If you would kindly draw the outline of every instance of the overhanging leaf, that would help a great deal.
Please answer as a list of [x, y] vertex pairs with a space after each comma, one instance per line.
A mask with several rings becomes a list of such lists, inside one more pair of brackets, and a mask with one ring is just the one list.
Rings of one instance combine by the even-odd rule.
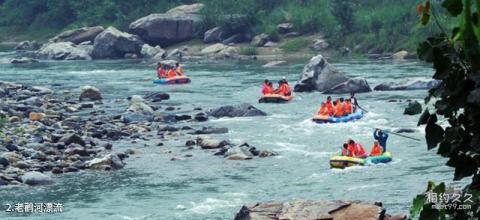
[[419, 214], [423, 207], [426, 200], [426, 195], [424, 194], [420, 194], [416, 196], [413, 201], [413, 204], [410, 210], [410, 215], [413, 217], [417, 216]]
[[444, 131], [442, 127], [434, 123], [428, 123], [425, 129], [426, 133], [426, 138], [428, 150], [435, 148], [442, 140], [444, 135]]
[[429, 21], [430, 17], [431, 16], [427, 13], [423, 13], [421, 17], [421, 22], [423, 25], [427, 25]]
[[420, 214], [419, 220], [435, 220], [440, 219], [440, 214], [439, 210], [435, 209], [432, 209], [433, 205], [433, 204], [429, 203], [431, 204], [425, 204], [421, 213]]
[[427, 123], [428, 119], [430, 116], [428, 108], [426, 108], [420, 117], [418, 121], [417, 126], [419, 126]]
[[461, 0], [444, 0], [444, 2], [442, 4], [443, 7], [447, 9], [452, 16], [457, 16], [462, 13], [463, 8], [463, 4]]

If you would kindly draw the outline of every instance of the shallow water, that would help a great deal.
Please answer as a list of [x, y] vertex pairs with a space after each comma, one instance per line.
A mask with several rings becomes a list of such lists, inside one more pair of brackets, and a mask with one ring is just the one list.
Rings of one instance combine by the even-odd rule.
[[[48, 86], [57, 90], [73, 90], [72, 94], [78, 94], [80, 86], [88, 84], [96, 86], [102, 90], [106, 102], [152, 91], [165, 91], [171, 95], [171, 100], [164, 101], [165, 105], [180, 106], [184, 112], [198, 106], [207, 109], [222, 105], [246, 102], [251, 103], [268, 113], [267, 117], [219, 119], [193, 125], [201, 126], [229, 127], [229, 133], [221, 136], [237, 143], [247, 142], [261, 149], [270, 149], [280, 152], [280, 157], [258, 158], [248, 161], [227, 161], [220, 157], [212, 156], [213, 152], [200, 150], [184, 151], [185, 136], [167, 142], [163, 148], [154, 145], [162, 140], [154, 138], [148, 141], [131, 144], [126, 142], [114, 144], [115, 149], [138, 148], [142, 153], [127, 160], [127, 166], [122, 170], [114, 172], [84, 172], [55, 176], [56, 184], [42, 187], [16, 187], [0, 188], [0, 200], [2, 204], [16, 202], [59, 202], [65, 205], [64, 213], [52, 215], [44, 214], [20, 216], [0, 212], [0, 218], [7, 219], [103, 219], [231, 219], [243, 204], [274, 200], [309, 199], [354, 199], [383, 202], [389, 213], [407, 213], [414, 196], [424, 190], [428, 180], [449, 182], [453, 177], [451, 169], [443, 165], [447, 161], [426, 149], [426, 144], [391, 135], [388, 142], [388, 150], [393, 152], [394, 160], [388, 164], [350, 168], [343, 170], [329, 169], [328, 158], [339, 153], [341, 144], [348, 138], [352, 138], [364, 144], [369, 151], [372, 141], [372, 126], [387, 128], [416, 128], [418, 116], [402, 116], [406, 102], [387, 102], [391, 99], [422, 101], [427, 91], [399, 91], [358, 94], [359, 103], [370, 112], [362, 119], [354, 123], [318, 125], [309, 120], [325, 96], [319, 93], [300, 93], [290, 104], [257, 104], [261, 82], [266, 78], [276, 80], [285, 76], [290, 82], [296, 82], [304, 64], [292, 65], [278, 69], [266, 69], [255, 63], [217, 62], [185, 63], [188, 74], [192, 79], [192, 84], [177, 86], [156, 86], [151, 83], [154, 73], [148, 65], [134, 61], [43, 62], [39, 64], [23, 66], [13, 66], [5, 62], [13, 54], [0, 52], [0, 80], [14, 81], [27, 84]], [[366, 77], [372, 87], [381, 82], [420, 78], [429, 78], [432, 74], [432, 69], [418, 62], [347, 61], [334, 62], [337, 67], [352, 76]], [[193, 154], [192, 158], [182, 161], [170, 161], [171, 156]], [[424, 133], [421, 126], [412, 136], [423, 139]], [[163, 152], [170, 148], [174, 153], [168, 154]], [[114, 107], [111, 111], [122, 111]]]

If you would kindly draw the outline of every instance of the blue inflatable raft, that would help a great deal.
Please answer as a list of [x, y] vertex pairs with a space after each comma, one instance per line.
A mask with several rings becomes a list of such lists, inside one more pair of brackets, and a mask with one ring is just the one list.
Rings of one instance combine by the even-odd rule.
[[387, 163], [392, 161], [392, 153], [388, 151], [380, 155], [374, 156], [369, 156], [365, 158], [359, 158], [344, 156], [334, 156], [330, 158], [330, 164], [331, 168], [340, 168], [342, 169], [347, 167], [356, 166], [363, 166], [367, 165], [383, 163]]
[[190, 78], [184, 76], [182, 77], [165, 78], [153, 80], [153, 83], [158, 84], [186, 84], [191, 82]]
[[354, 121], [360, 119], [363, 117], [363, 111], [361, 110], [357, 110], [357, 111], [351, 114], [345, 116], [339, 117], [330, 116], [320, 115], [315, 115], [312, 120], [317, 123], [336, 123]]

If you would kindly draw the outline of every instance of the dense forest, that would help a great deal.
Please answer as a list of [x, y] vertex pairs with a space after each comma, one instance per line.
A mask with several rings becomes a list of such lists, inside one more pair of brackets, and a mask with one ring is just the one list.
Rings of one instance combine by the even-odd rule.
[[[248, 19], [249, 29], [254, 33], [266, 33], [273, 37], [276, 33], [276, 24], [287, 21], [293, 23], [295, 30], [303, 34], [320, 33], [327, 37], [334, 37], [335, 41], [329, 42], [336, 46], [360, 47], [362, 52], [374, 51], [379, 52], [403, 49], [414, 50], [420, 40], [429, 34], [436, 31], [438, 27], [434, 25], [422, 28], [418, 22], [419, 16], [416, 10], [417, 0], [385, 0], [381, 1], [373, 0], [226, 0], [138, 0], [134, 1], [116, 0], [18, 0], [0, 0], [0, 40], [19, 39], [32, 39], [43, 40], [63, 30], [95, 25], [114, 26], [122, 30], [126, 30], [129, 23], [143, 16], [153, 13], [162, 13], [175, 6], [200, 2], [207, 6], [201, 11], [205, 16], [204, 30], [216, 26], [225, 24], [225, 15], [238, 14], [244, 15]], [[438, 12], [437, 16], [440, 21], [444, 20], [444, 12]]]

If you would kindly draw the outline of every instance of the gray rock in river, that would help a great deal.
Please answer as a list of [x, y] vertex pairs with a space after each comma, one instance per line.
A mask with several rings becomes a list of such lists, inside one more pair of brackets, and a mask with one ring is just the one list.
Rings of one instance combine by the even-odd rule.
[[113, 27], [109, 27], [95, 37], [92, 54], [92, 58], [96, 59], [111, 58], [123, 58], [127, 54], [140, 54], [141, 48], [144, 43], [140, 39], [138, 36], [123, 32]]
[[348, 220], [352, 219], [373, 220], [384, 219], [386, 210], [381, 205], [358, 201], [321, 201], [299, 200], [292, 200], [294, 201], [282, 202], [271, 201], [273, 202], [258, 203], [248, 206], [243, 206], [233, 219], [238, 220], [259, 220], [294, 219], [323, 219]]
[[326, 90], [322, 93], [327, 94], [342, 94], [354, 92], [355, 93], [371, 92], [372, 90], [369, 85], [367, 81], [363, 78], [352, 78], [343, 83], [339, 84], [334, 87]]
[[145, 17], [143, 17], [131, 23], [129, 27], [130, 32], [138, 35], [144, 41], [151, 44], [165, 46], [184, 41], [194, 38], [201, 26], [203, 19], [201, 15], [197, 14], [202, 7], [203, 9], [203, 4], [194, 4], [190, 5], [185, 5], [172, 9], [168, 12], [163, 14], [151, 14]]
[[224, 106], [214, 109], [209, 112], [209, 115], [217, 118], [226, 117], [241, 117], [260, 116], [264, 116], [268, 115], [266, 113], [247, 103], [242, 103], [244, 104], [234, 105], [228, 105]]
[[61, 142], [65, 144], [65, 145], [69, 145], [73, 143], [74, 144], [78, 144], [82, 146], [85, 146], [86, 143], [84, 139], [78, 135], [74, 133], [67, 133], [69, 134], [66, 134], [57, 142]]
[[405, 108], [404, 113], [406, 115], [413, 115], [420, 114], [422, 111], [422, 106], [418, 101], [414, 101], [407, 104], [409, 105]]
[[43, 59], [62, 60], [90, 60], [91, 58], [92, 47], [90, 45], [86, 45], [78, 46], [70, 42], [58, 42], [56, 43], [48, 43], [44, 45], [37, 51], [35, 53], [36, 56]]
[[224, 155], [225, 158], [229, 160], [247, 160], [252, 159], [254, 155], [250, 152], [248, 148], [242, 145], [239, 145], [232, 147], [227, 150]]
[[13, 49], [20, 51], [32, 51], [37, 50], [39, 49], [41, 45], [35, 41], [23, 41], [16, 45], [17, 46]]
[[101, 33], [105, 29], [101, 26], [95, 26], [93, 27], [85, 27], [72, 30], [65, 31], [57, 35], [49, 40], [51, 42], [71, 42], [75, 44], [80, 44], [80, 43], [89, 41], [93, 42], [96, 36]]
[[40, 62], [38, 60], [26, 57], [21, 57], [23, 58], [19, 58], [13, 59], [9, 62], [12, 64], [29, 64], [36, 63]]
[[52, 184], [53, 182], [52, 178], [42, 173], [35, 171], [25, 173], [22, 177], [21, 175], [21, 179], [24, 184], [31, 185], [45, 185]]
[[79, 97], [79, 100], [82, 101], [90, 100], [91, 101], [97, 101], [102, 99], [102, 97], [101, 93], [99, 89], [95, 87], [86, 85], [88, 86], [83, 86], [81, 89], [81, 93]]
[[349, 78], [343, 73], [338, 70], [330, 64], [327, 61], [322, 55], [318, 55], [311, 58], [308, 64], [304, 66], [301, 79], [297, 83], [294, 88], [294, 92], [303, 92], [318, 91], [322, 92], [326, 90], [330, 89], [342, 83], [346, 82]]
[[199, 146], [203, 149], [214, 149], [221, 148], [230, 144], [228, 141], [224, 140], [215, 139], [207, 136], [198, 136], [196, 142], [198, 146]]
[[412, 80], [414, 81], [398, 82], [390, 82], [382, 83], [374, 87], [374, 90], [381, 91], [402, 90], [416, 90], [429, 89], [437, 87], [442, 82], [439, 80]]
[[153, 102], [159, 102], [163, 100], [167, 100], [171, 97], [170, 96], [168, 93], [164, 92], [153, 92], [155, 93], [150, 93], [144, 96], [143, 98], [146, 100]]

